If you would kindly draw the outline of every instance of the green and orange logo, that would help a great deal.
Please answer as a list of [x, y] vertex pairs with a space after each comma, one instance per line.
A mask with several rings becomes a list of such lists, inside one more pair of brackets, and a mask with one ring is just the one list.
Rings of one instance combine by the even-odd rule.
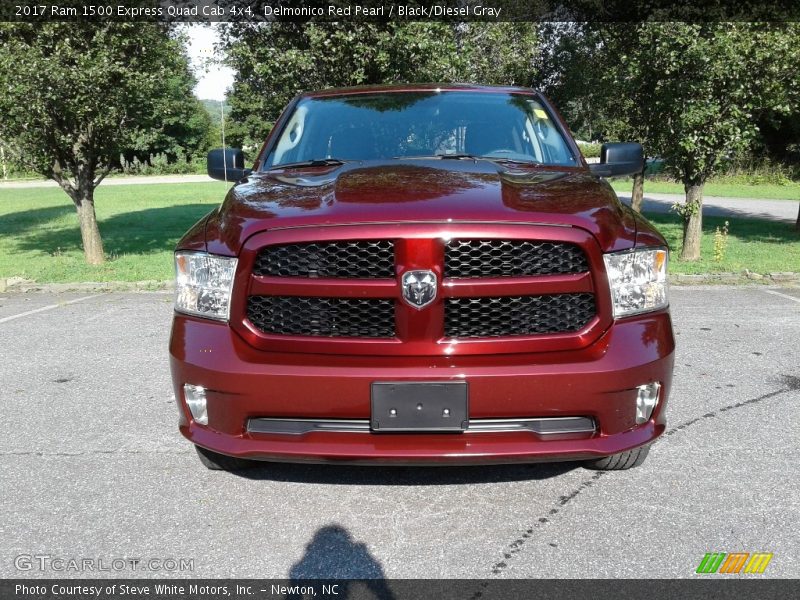
[[757, 574], [763, 573], [774, 555], [770, 553], [760, 552], [756, 553], [706, 553], [695, 572], [699, 574], [709, 574], [713, 573], [732, 574], [748, 573]]

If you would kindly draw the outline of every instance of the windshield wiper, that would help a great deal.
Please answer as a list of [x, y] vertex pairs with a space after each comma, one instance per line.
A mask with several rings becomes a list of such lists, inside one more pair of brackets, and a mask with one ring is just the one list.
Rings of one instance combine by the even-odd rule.
[[409, 160], [424, 159], [451, 159], [455, 160], [462, 159], [467, 159], [478, 160], [486, 157], [484, 157], [463, 153], [456, 153], [452, 154], [438, 154], [428, 155], [406, 156], [396, 156], [395, 159]]
[[544, 163], [535, 160], [517, 159], [505, 157], [496, 157], [488, 156], [483, 158], [494, 161], [498, 162], [511, 163], [529, 166], [544, 166]]
[[447, 159], [456, 160], [465, 159], [478, 160], [486, 157], [483, 157], [465, 153], [453, 153], [455, 154], [450, 154], [434, 155], [443, 160]]
[[443, 160], [447, 159], [456, 160], [464, 159], [475, 160], [486, 160], [494, 162], [512, 163], [517, 164], [535, 166], [541, 166], [544, 164], [534, 160], [518, 159], [509, 157], [486, 155], [476, 155], [465, 153], [455, 153], [453, 154], [442, 154], [411, 156], [399, 156], [394, 158], [399, 159], [439, 159]]
[[344, 164], [349, 161], [335, 158], [324, 158], [322, 159], [314, 159], [303, 161], [298, 161], [298, 162], [275, 165], [268, 168], [267, 171], [290, 168], [312, 167], [323, 166], [335, 166]]

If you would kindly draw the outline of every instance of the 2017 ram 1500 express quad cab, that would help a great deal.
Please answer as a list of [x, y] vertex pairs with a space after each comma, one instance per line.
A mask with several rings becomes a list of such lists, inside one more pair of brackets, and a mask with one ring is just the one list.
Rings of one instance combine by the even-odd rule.
[[221, 205], [187, 232], [175, 251], [177, 286], [170, 355], [181, 429], [209, 468], [238, 469], [260, 460], [438, 465], [579, 460], [600, 469], [623, 469], [642, 463], [649, 446], [665, 429], [665, 410], [673, 367], [674, 341], [667, 300], [665, 239], [644, 219], [619, 202], [605, 178], [642, 169], [642, 147], [633, 143], [605, 144], [600, 163], [588, 166], [559, 115], [542, 95], [528, 89], [467, 86], [398, 86], [328, 90], [300, 95], [284, 110], [251, 168], [245, 170], [240, 150], [220, 150], [209, 153], [209, 175], [236, 182]]

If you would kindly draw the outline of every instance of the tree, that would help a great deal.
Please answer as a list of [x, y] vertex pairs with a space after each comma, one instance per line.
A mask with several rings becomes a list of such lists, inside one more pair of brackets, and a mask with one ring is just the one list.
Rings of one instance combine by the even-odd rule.
[[800, 206], [798, 209], [798, 215], [795, 226], [795, 230], [798, 232], [800, 232]]
[[[628, 55], [638, 42], [625, 27], [590, 22], [586, 23], [545, 23], [540, 26], [540, 34], [544, 42], [540, 78], [535, 85], [551, 97], [579, 136], [590, 141], [636, 140], [642, 144], [646, 153], [652, 149], [650, 134], [652, 119], [642, 111], [646, 107], [648, 90], [634, 88], [627, 79], [617, 57]], [[632, 209], [640, 213], [643, 199], [644, 169], [634, 176], [631, 200]]]
[[154, 141], [169, 120], [170, 98], [186, 93], [185, 86], [174, 85], [175, 73], [188, 73], [188, 65], [180, 41], [170, 37], [165, 25], [151, 23], [0, 23], [0, 115], [0, 139], [4, 139], [17, 160], [26, 167], [56, 181], [72, 200], [77, 210], [85, 258], [91, 265], [104, 262], [103, 247], [95, 213], [94, 192], [124, 149], [141, 147]]
[[395, 23], [351, 22], [325, 23], [230, 23], [224, 30], [222, 44], [227, 63], [236, 73], [230, 99], [233, 123], [228, 132], [232, 143], [253, 146], [261, 143], [284, 106], [298, 92], [324, 88], [370, 84], [451, 81], [528, 85], [532, 81], [538, 49], [536, 26], [529, 23], [473, 23], [415, 22]]
[[5, 152], [5, 147], [0, 139], [0, 171], [4, 180], [8, 178], [8, 171]]
[[[652, 152], [663, 157], [668, 167], [683, 184], [686, 195], [685, 202], [677, 207], [684, 220], [683, 260], [694, 260], [700, 257], [703, 187], [708, 178], [725, 166], [732, 158], [746, 151], [757, 136], [757, 118], [768, 111], [786, 113], [797, 101], [798, 78], [796, 65], [800, 59], [797, 24], [644, 22], [637, 24], [588, 24], [584, 37], [594, 68], [600, 75], [595, 100], [599, 100], [606, 115], [611, 117], [605, 131], [627, 131], [645, 141]], [[622, 130], [615, 123], [627, 124]]]
[[592, 142], [603, 139], [608, 133], [608, 115], [604, 114], [606, 90], [601, 83], [603, 71], [597, 68], [602, 46], [598, 31], [589, 23], [558, 22], [540, 24], [541, 52], [534, 86], [550, 98], [558, 108], [577, 138]]
[[213, 119], [201, 101], [194, 96], [193, 91], [196, 81], [187, 64], [185, 68], [180, 68], [165, 74], [163, 93], [153, 101], [153, 114], [157, 116], [146, 129], [142, 129], [134, 141], [133, 147], [126, 149], [125, 154], [138, 157], [144, 161], [153, 155], [164, 154], [172, 161], [185, 160], [189, 163], [192, 158], [205, 154], [215, 143]]

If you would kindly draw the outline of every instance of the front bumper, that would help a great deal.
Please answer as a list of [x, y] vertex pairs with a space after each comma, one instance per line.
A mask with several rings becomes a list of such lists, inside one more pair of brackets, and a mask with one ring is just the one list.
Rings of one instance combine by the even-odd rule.
[[[172, 378], [180, 414], [180, 430], [191, 442], [217, 452], [236, 457], [275, 461], [422, 464], [450, 464], [503, 463], [593, 459], [621, 452], [649, 443], [663, 433], [673, 367], [674, 341], [669, 314], [665, 311], [618, 320], [594, 344], [580, 350], [542, 353], [451, 357], [349, 356], [273, 353], [254, 349], [227, 325], [176, 314], [170, 344]], [[481, 419], [590, 416], [598, 427], [594, 433], [543, 435], [530, 431], [443, 433], [390, 433], [314, 431], [298, 435], [248, 432], [247, 421], [260, 418], [365, 420], [370, 418], [370, 385], [376, 381], [444, 381], [465, 380], [469, 383], [469, 417], [477, 422]], [[661, 382], [661, 396], [650, 420], [642, 425], [635, 425], [636, 386], [655, 381]], [[207, 388], [209, 426], [195, 424], [182, 396], [184, 382]]]

